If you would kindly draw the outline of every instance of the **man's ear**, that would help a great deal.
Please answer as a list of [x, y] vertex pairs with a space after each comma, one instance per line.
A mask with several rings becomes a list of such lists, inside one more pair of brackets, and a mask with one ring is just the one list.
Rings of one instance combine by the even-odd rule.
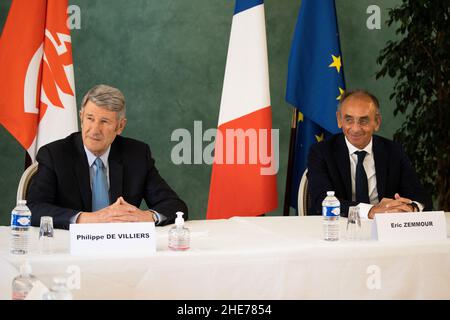
[[382, 119], [381, 114], [377, 114], [375, 118], [376, 123], [377, 121], [377, 126], [375, 127], [375, 131], [378, 131], [381, 125], [381, 123]]
[[84, 111], [82, 108], [79, 112], [80, 122], [81, 126], [83, 123], [83, 117]]
[[340, 128], [342, 128], [341, 115], [339, 109], [336, 113], [336, 117], [338, 126]]
[[123, 131], [126, 125], [127, 121], [127, 120], [128, 119], [124, 118], [120, 120], [117, 128], [117, 134], [120, 135]]

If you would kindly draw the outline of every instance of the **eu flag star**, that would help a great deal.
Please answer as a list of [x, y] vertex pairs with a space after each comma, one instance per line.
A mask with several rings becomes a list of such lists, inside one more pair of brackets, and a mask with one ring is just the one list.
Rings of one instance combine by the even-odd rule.
[[298, 122], [302, 121], [303, 123], [304, 118], [303, 113], [299, 111], [298, 110], [297, 121]]
[[345, 90], [341, 89], [343, 88], [338, 87], [340, 94], [336, 99], [337, 100], [341, 100], [343, 93], [344, 95]]
[[332, 55], [333, 62], [328, 66], [330, 67], [334, 67], [336, 68], [338, 73], [340, 72], [341, 64], [341, 58], [340, 56], [336, 56]]
[[319, 142], [320, 142], [324, 140], [324, 134], [323, 132], [319, 135], [315, 135], [315, 137], [318, 143]]

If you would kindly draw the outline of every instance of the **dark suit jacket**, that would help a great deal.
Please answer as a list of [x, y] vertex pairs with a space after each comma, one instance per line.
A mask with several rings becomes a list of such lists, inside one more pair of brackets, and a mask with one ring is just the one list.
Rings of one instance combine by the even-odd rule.
[[[83, 146], [81, 132], [72, 134], [64, 139], [56, 141], [41, 147], [37, 155], [38, 170], [31, 183], [27, 196], [27, 203], [32, 212], [32, 225], [39, 226], [41, 216], [49, 215], [53, 217], [54, 227], [68, 229], [71, 217], [81, 211], [92, 212], [92, 197], [87, 157]], [[131, 139], [117, 136], [111, 146], [108, 161], [109, 165], [110, 199], [112, 204], [120, 195], [129, 203], [139, 208], [143, 198], [146, 202], [148, 207], [164, 215], [168, 219], [160, 224], [173, 223], [178, 210], [183, 212], [186, 220], [188, 212], [186, 205], [160, 176], [154, 164], [150, 149], [147, 144]]]
[[[311, 146], [308, 158], [308, 179], [311, 204], [308, 213], [321, 215], [321, 204], [326, 195], [326, 191], [334, 191], [341, 204], [341, 215], [346, 217], [348, 213], [348, 207], [359, 205], [352, 200], [350, 168], [350, 158], [344, 135], [340, 133], [331, 137], [330, 139]], [[425, 204], [424, 210], [432, 210], [431, 200], [422, 187], [416, 174], [401, 145], [393, 141], [374, 135], [373, 140], [373, 150], [375, 166], [378, 197], [380, 201], [384, 198], [394, 198], [395, 193], [399, 193], [403, 197]]]

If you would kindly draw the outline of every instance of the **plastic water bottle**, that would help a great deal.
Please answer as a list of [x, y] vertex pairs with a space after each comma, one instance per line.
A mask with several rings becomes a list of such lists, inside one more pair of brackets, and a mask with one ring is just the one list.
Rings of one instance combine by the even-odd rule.
[[20, 271], [19, 275], [13, 279], [12, 284], [12, 300], [24, 300], [33, 287], [34, 284], [37, 280], [37, 278], [31, 274], [32, 270], [31, 265], [26, 261], [21, 264], [19, 269]]
[[340, 203], [338, 199], [334, 195], [334, 191], [327, 191], [327, 197], [323, 200], [322, 204], [323, 226], [324, 236], [324, 240], [331, 241], [335, 241], [339, 240], [339, 225], [340, 207]]
[[169, 248], [176, 251], [182, 251], [190, 249], [190, 233], [189, 229], [184, 226], [183, 212], [177, 212], [177, 217], [175, 221], [175, 226], [169, 230]]
[[16, 207], [13, 210], [11, 214], [11, 253], [16, 254], [27, 254], [29, 249], [29, 230], [31, 222], [31, 212], [26, 205], [26, 200], [19, 200]]
[[50, 290], [45, 294], [43, 296], [43, 300], [73, 300], [73, 296], [66, 284], [66, 278], [62, 277], [57, 277], [53, 278], [53, 285]]

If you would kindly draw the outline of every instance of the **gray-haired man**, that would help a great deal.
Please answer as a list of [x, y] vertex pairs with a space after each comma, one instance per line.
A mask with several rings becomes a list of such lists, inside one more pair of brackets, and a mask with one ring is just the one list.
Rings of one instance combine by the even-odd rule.
[[[127, 121], [124, 95], [117, 89], [106, 85], [98, 85], [89, 90], [83, 99], [80, 112], [81, 132], [74, 133], [64, 139], [53, 142], [41, 148], [38, 153], [37, 158], [39, 165], [37, 174], [33, 179], [27, 196], [28, 204], [32, 212], [32, 224], [38, 226], [41, 216], [48, 215], [53, 217], [55, 227], [67, 229], [71, 223], [122, 222], [155, 221], [158, 226], [173, 223], [176, 211], [183, 211], [187, 217], [187, 206], [161, 177], [156, 168], [148, 145], [133, 139], [120, 137]], [[139, 206], [144, 198], [150, 210], [140, 210]]]

